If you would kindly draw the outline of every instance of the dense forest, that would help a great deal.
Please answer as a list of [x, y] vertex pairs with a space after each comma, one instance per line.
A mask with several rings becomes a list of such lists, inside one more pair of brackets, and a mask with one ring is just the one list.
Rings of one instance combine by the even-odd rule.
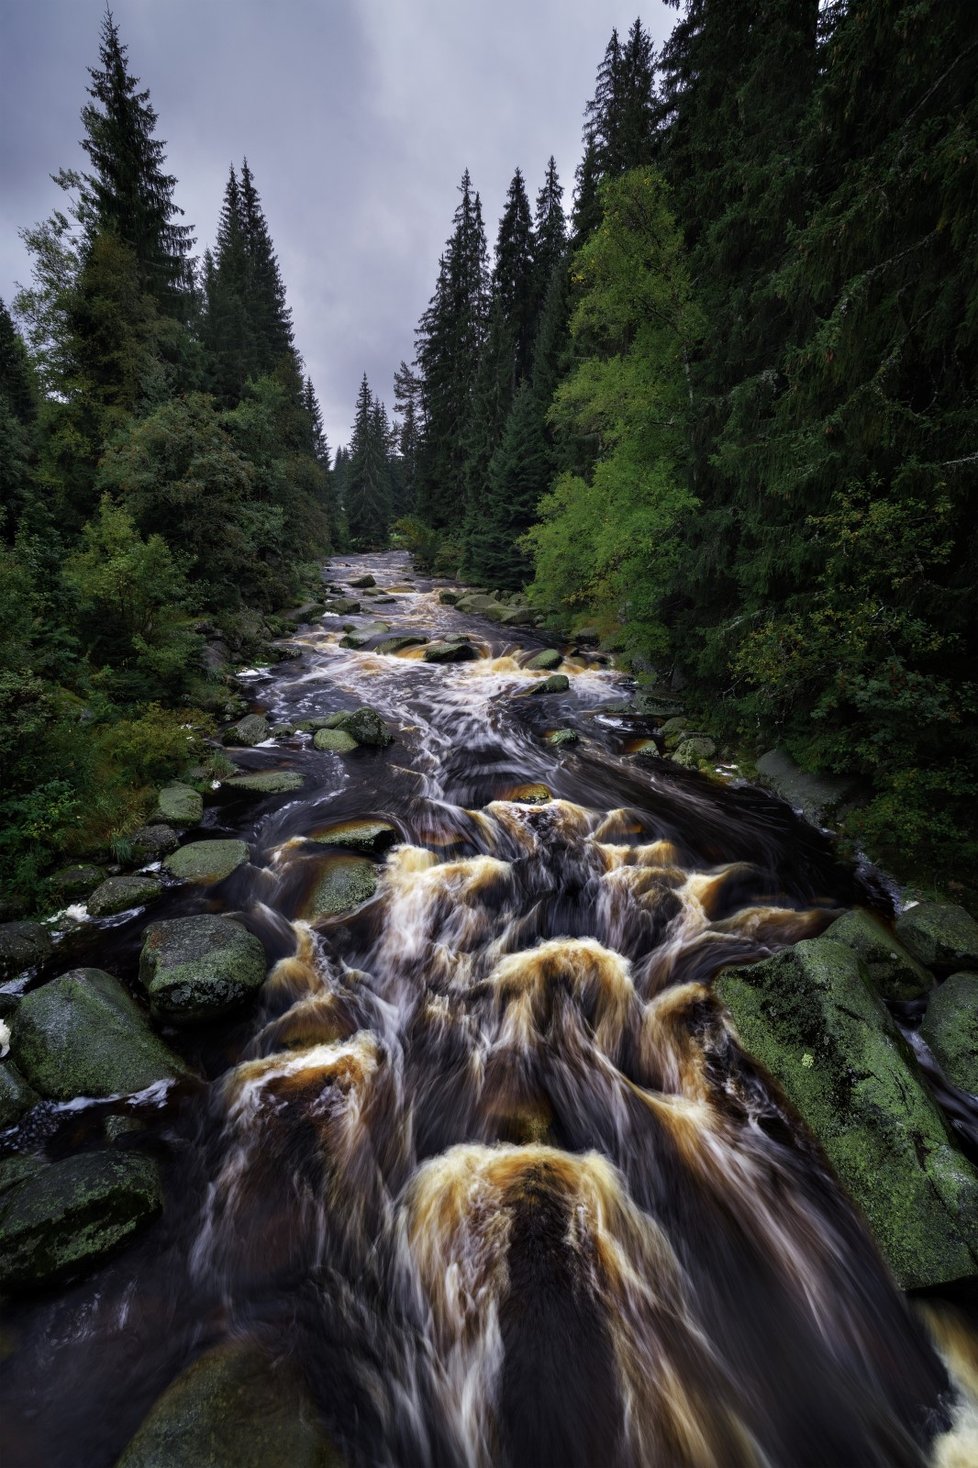
[[201, 755], [200, 740], [227, 709], [228, 687], [207, 662], [205, 637], [218, 633], [232, 657], [251, 657], [276, 627], [272, 614], [318, 581], [317, 562], [331, 549], [406, 544], [422, 564], [497, 590], [522, 588], [557, 628], [591, 628], [643, 678], [680, 687], [728, 737], [756, 750], [781, 741], [804, 766], [862, 776], [867, 798], [848, 820], [849, 835], [898, 871], [939, 882], [975, 861], [976, 567], [974, 512], [978, 430], [978, 289], [972, 260], [978, 212], [978, 42], [971, 7], [928, 0], [686, 0], [659, 55], [640, 21], [610, 40], [596, 76], [569, 215], [553, 158], [534, 197], [516, 168], [490, 256], [480, 196], [467, 172], [410, 362], [396, 371], [393, 416], [363, 377], [350, 442], [331, 458], [313, 385], [304, 374], [270, 231], [247, 160], [229, 172], [213, 250], [194, 259], [148, 94], [140, 89], [110, 14], [82, 117], [89, 172], [59, 174], [65, 207], [26, 233], [33, 280], [0, 315], [0, 792], [0, 874], [15, 912], [42, 900], [46, 875], [60, 860], [104, 848], [139, 823], [149, 786]]

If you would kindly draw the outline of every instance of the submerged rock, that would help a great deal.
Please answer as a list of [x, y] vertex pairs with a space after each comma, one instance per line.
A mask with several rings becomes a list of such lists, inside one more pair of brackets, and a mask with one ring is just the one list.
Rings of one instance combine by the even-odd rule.
[[11, 1053], [28, 1081], [45, 1097], [64, 1102], [81, 1096], [102, 1097], [139, 1091], [159, 1082], [179, 1079], [191, 1074], [184, 1064], [149, 1027], [146, 1016], [118, 980], [99, 969], [76, 969], [23, 996], [11, 1029]]
[[304, 782], [302, 775], [295, 771], [280, 770], [262, 772], [244, 773], [230, 778], [223, 782], [229, 788], [263, 795], [289, 792], [300, 788]]
[[359, 744], [381, 747], [391, 744], [393, 737], [388, 726], [379, 714], [371, 708], [363, 706], [354, 710], [337, 712], [327, 719], [325, 727], [329, 730], [339, 730], [347, 734]]
[[31, 1087], [11, 1060], [0, 1060], [0, 1132], [11, 1127], [41, 1099]]
[[921, 1034], [947, 1077], [954, 1085], [972, 1094], [978, 1094], [978, 973], [961, 972], [948, 977], [932, 995], [921, 1027]]
[[872, 914], [859, 908], [846, 913], [832, 924], [824, 936], [849, 948], [858, 954], [875, 989], [883, 998], [900, 1001], [918, 997], [928, 992], [934, 985], [933, 976], [915, 960], [883, 922]]
[[[151, 822], [158, 822], [179, 827], [191, 827], [199, 824], [203, 815], [203, 800], [201, 795], [191, 787], [180, 783], [175, 783], [161, 789], [157, 797], [156, 807]], [[226, 737], [233, 731], [226, 731], [224, 743], [236, 742]], [[236, 729], [249, 722], [243, 719]], [[243, 740], [237, 742], [248, 742]]]
[[557, 649], [550, 648], [541, 650], [528, 660], [525, 665], [527, 669], [537, 671], [549, 671], [558, 668], [563, 660], [562, 655]]
[[321, 845], [349, 847], [373, 855], [380, 855], [398, 840], [398, 832], [391, 823], [380, 819], [359, 818], [341, 822], [316, 832], [307, 839]]
[[560, 674], [553, 674], [548, 677], [533, 684], [530, 688], [526, 690], [529, 695], [537, 696], [568, 691], [570, 685], [568, 675]]
[[952, 1143], [942, 1119], [893, 1020], [873, 993], [856, 953], [836, 942], [822, 938], [803, 941], [763, 962], [722, 971], [715, 989], [730, 1011], [745, 1049], [771, 1073], [824, 1149], [840, 1179], [865, 1216], [881, 1250], [903, 1288], [943, 1284], [978, 1273], [978, 1174]]
[[195, 881], [210, 884], [223, 880], [237, 868], [249, 860], [249, 848], [243, 841], [233, 839], [194, 842], [182, 847], [165, 859], [164, 867], [174, 877], [187, 881]]
[[343, 1468], [343, 1464], [322, 1427], [297, 1375], [291, 1371], [287, 1361], [269, 1359], [255, 1344], [237, 1341], [213, 1348], [184, 1371], [164, 1392], [119, 1460], [116, 1468]]
[[338, 729], [323, 728], [317, 730], [314, 734], [313, 741], [314, 747], [319, 750], [342, 754], [351, 752], [358, 747], [357, 741], [346, 731]]
[[133, 1152], [89, 1152], [42, 1166], [0, 1193], [0, 1287], [18, 1290], [44, 1284], [100, 1261], [124, 1243], [161, 1211], [163, 1198], [158, 1169], [151, 1159]]
[[576, 730], [567, 727], [548, 731], [544, 737], [547, 743], [553, 747], [560, 747], [579, 742], [580, 736]]
[[53, 943], [50, 933], [44, 925], [28, 921], [15, 921], [0, 924], [0, 979], [16, 976], [27, 969], [36, 967], [47, 959], [53, 951]]
[[158, 877], [145, 873], [109, 877], [88, 897], [87, 907], [91, 916], [98, 918], [114, 915], [130, 909], [142, 906], [158, 897], [163, 892], [163, 886]]
[[171, 1023], [186, 1024], [222, 1017], [250, 999], [264, 983], [266, 971], [265, 951], [259, 939], [237, 922], [221, 916], [207, 914], [158, 922], [148, 927], [139, 963], [139, 980], [148, 993], [152, 1014]]
[[430, 644], [424, 648], [423, 657], [424, 662], [437, 664], [454, 663], [475, 660], [478, 656], [477, 649], [468, 642], [455, 640]]
[[226, 746], [253, 747], [265, 741], [269, 736], [269, 727], [267, 719], [263, 715], [253, 714], [243, 718], [222, 733], [222, 741]]
[[978, 969], [978, 923], [962, 906], [941, 902], [921, 902], [910, 908], [899, 916], [895, 924], [897, 936], [914, 957], [927, 967], [946, 973], [956, 969]]
[[336, 855], [329, 858], [324, 862], [314, 890], [305, 907], [304, 914], [308, 920], [338, 915], [361, 905], [374, 895], [377, 885], [377, 876], [373, 863], [365, 857]]

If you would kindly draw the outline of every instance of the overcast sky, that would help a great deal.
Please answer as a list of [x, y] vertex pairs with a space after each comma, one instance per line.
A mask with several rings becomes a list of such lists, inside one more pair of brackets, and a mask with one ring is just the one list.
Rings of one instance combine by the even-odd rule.
[[[513, 168], [521, 166], [533, 199], [553, 152], [569, 204], [580, 147], [582, 115], [612, 26], [625, 33], [636, 15], [636, 0], [278, 0], [112, 0], [132, 71], [150, 91], [180, 205], [197, 233], [197, 253], [212, 242], [229, 163], [248, 157], [276, 246], [294, 318], [297, 342], [320, 398], [332, 447], [347, 440], [359, 378], [366, 369], [373, 389], [391, 403], [393, 369], [413, 354], [413, 329], [432, 291], [439, 254], [450, 229], [459, 178], [467, 165], [481, 194], [491, 244]], [[104, 0], [0, 0], [0, 297], [10, 301], [15, 282], [29, 279], [29, 262], [17, 231], [47, 216], [64, 199], [48, 175], [86, 162], [78, 143], [88, 66], [96, 63]], [[676, 17], [660, 0], [646, 0], [640, 14], [658, 46]]]

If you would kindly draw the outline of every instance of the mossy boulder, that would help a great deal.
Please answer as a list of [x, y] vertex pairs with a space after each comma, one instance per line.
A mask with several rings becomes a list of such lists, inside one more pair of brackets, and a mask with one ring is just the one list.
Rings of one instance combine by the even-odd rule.
[[339, 641], [339, 646], [345, 649], [354, 650], [360, 650], [368, 646], [372, 639], [369, 633], [358, 631], [353, 631], [344, 635]]
[[15, 921], [0, 924], [0, 979], [13, 977], [44, 962], [53, 952], [53, 942], [49, 931], [44, 925], [28, 921]]
[[164, 824], [151, 824], [138, 829], [129, 839], [132, 865], [142, 865], [160, 860], [178, 847], [179, 839], [177, 833], [171, 826]]
[[265, 741], [269, 736], [269, 723], [263, 715], [253, 714], [241, 719], [223, 732], [222, 741], [226, 746], [241, 747], [253, 747]]
[[801, 942], [763, 962], [722, 971], [715, 989], [730, 1011], [744, 1048], [769, 1071], [825, 1150], [839, 1178], [865, 1216], [883, 1255], [903, 1288], [937, 1285], [978, 1274], [978, 1174], [953, 1145], [944, 1123], [893, 1020], [875, 995], [856, 952], [824, 937]]
[[40, 1286], [100, 1262], [126, 1242], [161, 1211], [163, 1199], [159, 1172], [151, 1158], [132, 1152], [87, 1152], [37, 1169], [0, 1193], [0, 1288], [18, 1291]]
[[419, 634], [417, 635], [401, 635], [383, 639], [375, 645], [374, 651], [383, 654], [396, 654], [409, 648], [424, 646], [429, 640], [427, 636]]
[[146, 872], [107, 878], [87, 899], [87, 910], [92, 917], [99, 918], [115, 915], [128, 910], [140, 907], [160, 896], [164, 886], [158, 877]]
[[566, 674], [552, 674], [546, 678], [538, 681], [527, 690], [530, 695], [537, 696], [565, 692], [569, 689], [570, 683]]
[[0, 1132], [12, 1126], [28, 1111], [35, 1105], [40, 1098], [20, 1072], [11, 1059], [0, 1060]]
[[237, 1341], [213, 1348], [184, 1371], [164, 1392], [119, 1460], [115, 1468], [343, 1468], [343, 1464], [322, 1427], [298, 1377], [286, 1360], [271, 1360], [253, 1343]]
[[461, 598], [463, 594], [459, 592], [447, 589], [443, 589], [438, 594], [438, 599], [441, 604], [451, 606], [455, 606]]
[[489, 594], [477, 593], [469, 593], [459, 597], [455, 604], [458, 611], [479, 615], [484, 613], [488, 608], [498, 605], [496, 599]]
[[543, 804], [553, 800], [553, 794], [547, 786], [541, 783], [528, 783], [507, 788], [500, 798], [506, 800], [524, 804]]
[[920, 902], [899, 915], [895, 925], [897, 937], [920, 963], [940, 973], [949, 973], [955, 970], [978, 969], [978, 923], [962, 906], [941, 902]]
[[[201, 795], [189, 785], [174, 783], [165, 787], [159, 791], [152, 821], [179, 827], [192, 827], [199, 824], [203, 815], [203, 800]], [[233, 731], [226, 731], [225, 743], [243, 743], [249, 741], [230, 739], [226, 736]], [[250, 721], [246, 719], [234, 728], [239, 728]]]
[[351, 578], [348, 582], [349, 586], [356, 589], [372, 588], [376, 587], [377, 583], [375, 577], [370, 574], [365, 574], [355, 578]]
[[544, 736], [546, 743], [553, 747], [561, 747], [579, 742], [580, 736], [576, 730], [566, 727], [548, 731]]
[[557, 649], [549, 648], [540, 651], [531, 657], [526, 664], [527, 669], [537, 671], [552, 671], [559, 667], [563, 660], [562, 655]]
[[684, 737], [677, 747], [673, 756], [673, 761], [683, 767], [688, 768], [698, 768], [701, 763], [710, 761], [716, 756], [716, 745], [713, 739], [707, 736]]
[[759, 782], [767, 786], [794, 808], [801, 811], [810, 821], [819, 822], [830, 816], [848, 801], [858, 791], [858, 781], [853, 777], [811, 772], [800, 767], [786, 750], [778, 748], [767, 752], [757, 759], [756, 766]]
[[327, 614], [343, 616], [359, 613], [361, 606], [360, 601], [354, 598], [336, 596], [328, 599], [324, 604], [324, 609]]
[[247, 773], [234, 776], [223, 782], [228, 788], [258, 795], [264, 795], [290, 792], [300, 788], [304, 782], [302, 775], [295, 771], [280, 770], [274, 771]]
[[266, 958], [262, 942], [236, 921], [220, 916], [205, 914], [159, 922], [148, 927], [139, 963], [139, 979], [148, 995], [153, 1016], [173, 1024], [189, 1024], [223, 1017], [251, 999], [263, 985], [266, 973]]
[[380, 819], [364, 818], [353, 818], [315, 832], [309, 839], [320, 845], [345, 847], [374, 856], [379, 856], [398, 840], [398, 830], [389, 822]]
[[74, 901], [85, 897], [104, 881], [106, 873], [102, 868], [91, 864], [80, 864], [64, 868], [53, 874], [49, 880], [51, 889], [63, 901]]
[[320, 867], [315, 885], [304, 910], [304, 916], [310, 920], [334, 916], [354, 909], [370, 899], [376, 891], [377, 877], [373, 863], [365, 857], [337, 855], [328, 858]]
[[144, 1013], [117, 979], [98, 969], [76, 969], [26, 994], [19, 1006], [11, 1028], [11, 1054], [29, 1083], [45, 1097], [64, 1102], [81, 1096], [100, 1097], [137, 1092], [161, 1081], [177, 1080], [190, 1074], [186, 1066], [150, 1028]]
[[347, 734], [359, 744], [380, 747], [388, 746], [392, 741], [393, 737], [387, 724], [377, 712], [368, 707], [363, 706], [354, 710], [340, 711], [328, 717], [325, 727], [330, 730], [339, 730]]
[[317, 730], [314, 734], [313, 741], [314, 747], [318, 750], [340, 754], [349, 753], [359, 747], [356, 740], [345, 730], [323, 728]]
[[963, 1090], [978, 1095], [978, 973], [961, 972], [950, 976], [932, 994], [920, 1031], [948, 1079]]
[[824, 936], [843, 944], [858, 954], [877, 993], [886, 999], [901, 1001], [918, 997], [928, 992], [934, 985], [933, 976], [911, 956], [887, 926], [877, 916], [857, 908], [848, 912], [834, 922]]
[[425, 647], [423, 654], [423, 660], [428, 663], [439, 664], [446, 664], [463, 662], [478, 659], [478, 650], [468, 642], [452, 640], [443, 642], [432, 643]]
[[249, 859], [249, 848], [243, 841], [231, 839], [220, 839], [190, 843], [180, 848], [165, 859], [164, 868], [174, 877], [184, 881], [191, 881], [209, 884], [223, 880]]

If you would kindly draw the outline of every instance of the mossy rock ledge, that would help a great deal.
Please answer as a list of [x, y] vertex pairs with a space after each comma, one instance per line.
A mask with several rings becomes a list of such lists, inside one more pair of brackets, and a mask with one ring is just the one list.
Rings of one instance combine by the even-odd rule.
[[266, 958], [262, 942], [233, 919], [207, 914], [172, 919], [152, 924], [147, 930], [139, 966], [139, 980], [147, 992], [153, 1016], [179, 1026], [221, 1018], [241, 1007], [260, 990], [266, 976]]
[[837, 1175], [861, 1211], [898, 1282], [905, 1288], [939, 1285], [978, 1274], [978, 1174], [953, 1145], [940, 1112], [924, 1086], [913, 1059], [893, 1020], [876, 996], [858, 955], [838, 942], [823, 938], [803, 941], [763, 962], [722, 971], [715, 988], [731, 1014], [744, 1049], [771, 1074], [825, 1151]]
[[959, 973], [948, 977], [932, 995], [921, 1028], [921, 1033], [948, 1079], [962, 1090], [978, 1095], [978, 973]]
[[853, 909], [834, 922], [824, 936], [849, 948], [857, 953], [877, 993], [885, 999], [904, 1001], [922, 996], [933, 988], [935, 978], [906, 949], [895, 935], [879, 918], [864, 909]]
[[921, 902], [912, 906], [899, 916], [895, 925], [897, 937], [920, 963], [941, 973], [978, 970], [978, 922], [960, 905], [941, 902]]
[[164, 866], [170, 875], [181, 880], [212, 884], [223, 880], [249, 859], [249, 849], [245, 842], [234, 839], [219, 839], [191, 843], [180, 848], [165, 859]]

